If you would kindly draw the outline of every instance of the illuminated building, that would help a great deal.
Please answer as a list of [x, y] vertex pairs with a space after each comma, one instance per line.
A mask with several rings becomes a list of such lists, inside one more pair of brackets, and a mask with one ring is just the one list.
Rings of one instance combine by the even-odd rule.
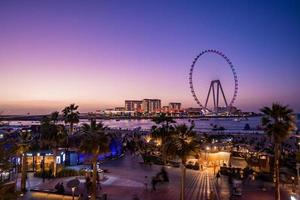
[[162, 109], [163, 114], [164, 113], [168, 113], [169, 111], [169, 106], [163, 106]]
[[181, 103], [178, 103], [173, 102], [169, 103], [169, 111], [172, 112], [179, 112], [181, 109]]
[[149, 113], [160, 112], [161, 108], [161, 100], [159, 99], [143, 99], [142, 102], [142, 111], [145, 113]]
[[128, 111], [141, 112], [142, 106], [142, 101], [138, 100], [125, 100], [125, 111]]

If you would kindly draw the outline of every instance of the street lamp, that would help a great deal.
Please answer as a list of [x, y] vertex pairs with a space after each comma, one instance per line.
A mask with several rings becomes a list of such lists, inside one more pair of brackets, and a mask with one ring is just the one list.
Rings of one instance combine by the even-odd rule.
[[295, 177], [293, 176], [291, 177], [292, 181], [292, 192], [295, 193]]
[[208, 145], [206, 148], [206, 166], [208, 166], [208, 152], [210, 149], [210, 147]]
[[74, 196], [76, 187], [72, 187], [71, 190], [72, 188], [72, 200], [74, 200]]
[[240, 176], [242, 180], [243, 178], [243, 173], [244, 173], [242, 169], [240, 171]]
[[255, 176], [256, 174], [257, 173], [253, 172], [252, 177], [253, 182], [255, 180]]

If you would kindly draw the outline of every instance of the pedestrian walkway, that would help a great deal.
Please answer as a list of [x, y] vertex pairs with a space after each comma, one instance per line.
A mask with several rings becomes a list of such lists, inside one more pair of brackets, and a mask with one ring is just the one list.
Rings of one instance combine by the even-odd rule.
[[186, 198], [192, 200], [206, 200], [212, 198], [214, 198], [214, 200], [219, 200], [219, 196], [216, 189], [214, 177], [210, 174], [208, 170], [204, 170], [206, 171], [199, 172], [195, 172], [195, 176], [190, 180], [189, 180], [187, 185], [186, 188]]
[[[107, 194], [109, 200], [116, 200], [120, 199], [125, 200], [132, 200], [133, 196], [137, 196], [143, 200], [174, 200], [179, 199], [180, 191], [180, 183], [181, 169], [168, 167], [166, 169], [169, 175], [170, 183], [160, 183], [156, 185], [157, 190], [151, 193], [151, 177], [161, 170], [161, 166], [153, 165], [152, 167], [139, 164], [139, 159], [136, 157], [127, 156], [126, 158], [109, 162], [102, 165], [103, 168], [109, 169], [110, 173], [105, 173], [105, 180], [101, 182], [102, 190], [99, 190], [99, 195], [105, 193]], [[227, 176], [222, 176], [218, 181], [216, 180], [212, 169], [208, 168], [202, 171], [187, 170], [186, 175], [186, 200], [206, 200], [211, 197], [210, 193], [213, 191], [214, 200], [230, 200], [230, 187]], [[261, 188], [262, 183], [258, 181], [244, 182], [243, 187], [242, 196], [237, 199], [244, 200], [256, 199], [258, 195], [266, 200], [273, 199], [274, 194], [273, 183], [266, 184], [267, 191], [262, 191]], [[66, 183], [75, 177], [50, 179], [49, 181], [47, 178], [45, 183], [43, 183], [41, 178], [33, 177], [32, 173], [28, 173], [30, 188], [53, 189], [58, 182], [63, 182], [67, 193], [71, 194], [71, 189], [66, 187]], [[79, 177], [80, 181], [80, 186], [75, 192], [77, 195], [85, 191], [85, 181], [84, 177]], [[289, 197], [290, 193], [285, 192], [289, 187], [286, 186], [282, 193], [282, 199], [290, 199]], [[145, 189], [144, 182], [145, 175], [148, 176], [148, 190]]]

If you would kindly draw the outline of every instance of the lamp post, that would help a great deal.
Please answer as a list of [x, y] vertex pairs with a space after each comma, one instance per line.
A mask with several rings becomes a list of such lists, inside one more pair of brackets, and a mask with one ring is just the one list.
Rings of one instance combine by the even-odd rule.
[[208, 145], [206, 148], [206, 166], [208, 166], [208, 153], [210, 149], [210, 147]]
[[43, 184], [45, 181], [45, 155], [43, 155], [42, 158], [41, 164], [42, 170]]
[[299, 173], [300, 167], [300, 163], [297, 163], [296, 167], [297, 169], [297, 184], [299, 184], [300, 174]]
[[72, 192], [72, 200], [74, 200], [75, 191], [76, 187], [73, 187], [71, 188]]
[[243, 178], [243, 173], [244, 173], [242, 169], [241, 169], [239, 173], [240, 173], [240, 176], [242, 180]]
[[213, 161], [213, 165], [214, 175], [215, 176], [216, 167], [216, 163], [217, 162]]
[[293, 176], [291, 177], [292, 181], [292, 192], [295, 193], [295, 177]]

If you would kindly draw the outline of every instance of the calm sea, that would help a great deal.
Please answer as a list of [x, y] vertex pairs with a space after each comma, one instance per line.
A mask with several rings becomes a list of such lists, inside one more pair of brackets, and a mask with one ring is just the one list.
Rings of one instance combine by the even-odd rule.
[[[246, 124], [249, 124], [251, 129], [255, 129], [259, 126], [261, 126], [261, 117], [252, 117], [247, 120], [241, 120], [230, 118], [217, 118], [206, 120], [198, 119], [194, 119], [195, 125], [196, 130], [207, 131], [211, 130], [213, 125], [221, 126], [225, 128], [228, 132], [234, 132], [243, 130]], [[133, 119], [117, 120], [111, 119], [113, 120], [102, 120], [105, 125], [112, 128], [130, 129], [130, 130], [134, 129], [139, 128], [146, 130], [150, 129], [154, 124], [151, 120], [147, 119], [143, 119], [139, 120]], [[39, 124], [39, 121], [9, 121], [10, 125], [26, 125]], [[191, 123], [189, 119], [178, 119], [175, 121], [179, 124], [183, 124], [183, 123], [187, 124]], [[297, 120], [297, 127], [300, 128], [300, 116], [298, 113]], [[82, 123], [86, 123], [89, 121], [84, 119], [79, 122]]]

